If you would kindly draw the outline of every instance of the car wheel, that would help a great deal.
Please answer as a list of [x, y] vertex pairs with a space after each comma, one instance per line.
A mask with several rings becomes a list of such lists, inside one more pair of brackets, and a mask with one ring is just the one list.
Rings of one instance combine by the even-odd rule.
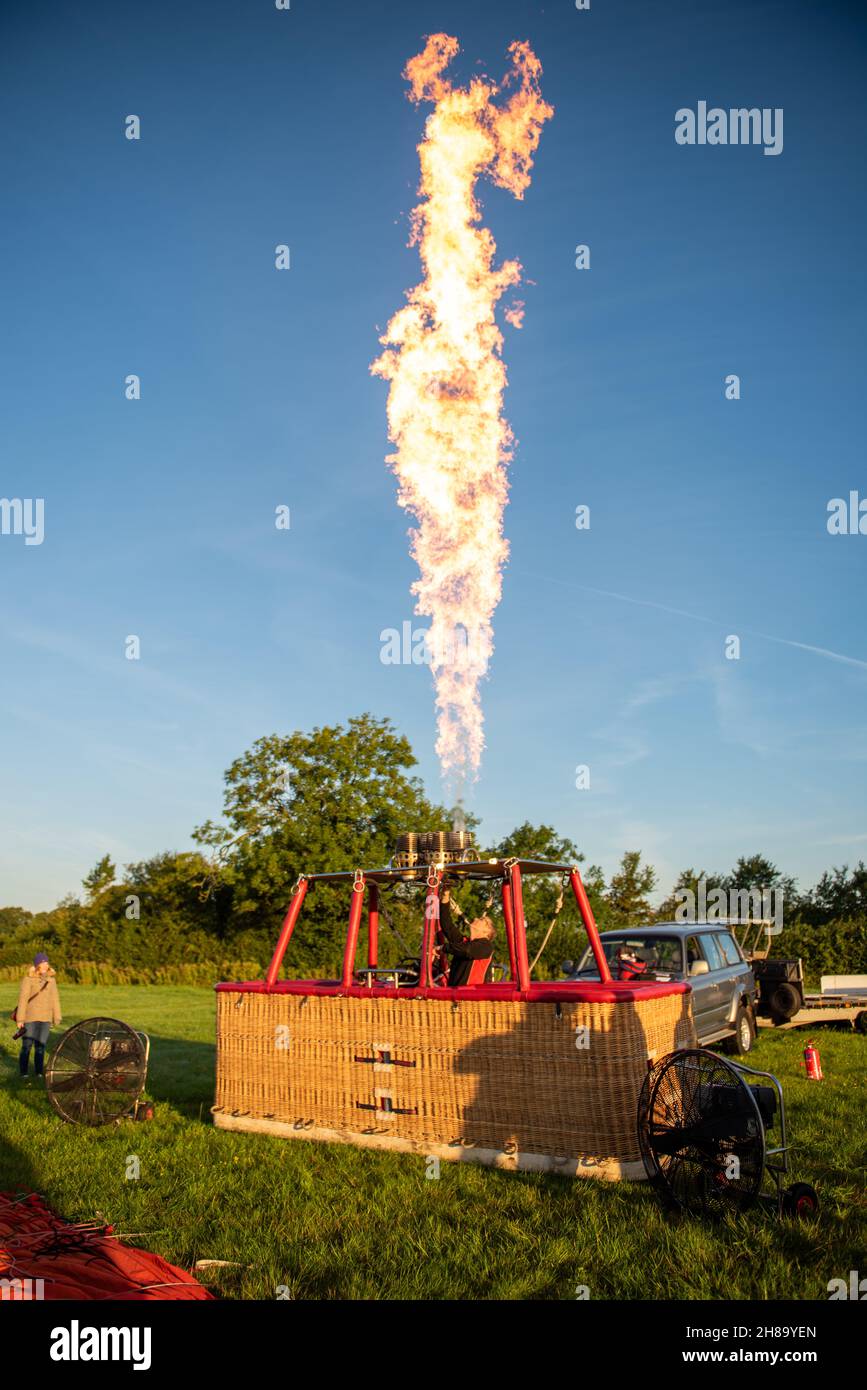
[[779, 982], [771, 992], [768, 999], [768, 1006], [771, 1017], [776, 1024], [788, 1022], [799, 1010], [801, 1006], [801, 1001], [799, 993], [794, 986], [786, 982]]
[[743, 1055], [751, 1051], [755, 1037], [755, 1025], [751, 1011], [747, 1007], [740, 1005], [737, 1011], [732, 1035], [726, 1040], [726, 1052], [732, 1055]]

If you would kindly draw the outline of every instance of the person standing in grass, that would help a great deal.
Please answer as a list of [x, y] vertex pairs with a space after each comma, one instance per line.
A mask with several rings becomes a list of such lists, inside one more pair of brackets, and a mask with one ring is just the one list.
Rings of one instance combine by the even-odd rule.
[[51, 967], [46, 954], [39, 952], [21, 982], [16, 1013], [16, 1024], [24, 1029], [19, 1060], [20, 1076], [27, 1077], [30, 1051], [34, 1049], [34, 1070], [36, 1076], [42, 1076], [44, 1067], [44, 1054], [51, 1027], [60, 1024], [62, 1017], [55, 972]]

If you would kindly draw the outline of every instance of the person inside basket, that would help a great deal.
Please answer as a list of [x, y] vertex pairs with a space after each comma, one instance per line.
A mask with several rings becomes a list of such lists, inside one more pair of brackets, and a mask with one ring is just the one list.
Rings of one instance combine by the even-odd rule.
[[43, 1075], [45, 1046], [52, 1026], [58, 1025], [62, 1018], [55, 971], [51, 968], [46, 954], [39, 952], [21, 982], [17, 1007], [15, 1013], [15, 1021], [19, 1030], [23, 1028], [19, 1065], [20, 1076], [27, 1077], [30, 1052], [34, 1049], [34, 1071], [36, 1076]]
[[444, 885], [439, 900], [439, 922], [451, 960], [448, 976], [448, 987], [479, 984], [489, 981], [491, 974], [490, 967], [494, 951], [495, 929], [492, 920], [486, 916], [476, 918], [469, 924], [469, 937], [462, 936], [454, 924], [451, 907], [450, 889]]

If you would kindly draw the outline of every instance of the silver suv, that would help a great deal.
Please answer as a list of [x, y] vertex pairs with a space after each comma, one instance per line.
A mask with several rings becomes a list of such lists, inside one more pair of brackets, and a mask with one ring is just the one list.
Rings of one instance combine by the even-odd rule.
[[[635, 982], [685, 980], [691, 985], [693, 1014], [699, 1046], [724, 1041], [725, 1050], [738, 1055], [749, 1052], [757, 1035], [754, 1008], [755, 984], [753, 973], [731, 931], [719, 924], [663, 922], [652, 926], [619, 929], [600, 934], [613, 979]], [[598, 970], [589, 947], [576, 967], [573, 962], [562, 962], [565, 975], [572, 980], [599, 980]]]

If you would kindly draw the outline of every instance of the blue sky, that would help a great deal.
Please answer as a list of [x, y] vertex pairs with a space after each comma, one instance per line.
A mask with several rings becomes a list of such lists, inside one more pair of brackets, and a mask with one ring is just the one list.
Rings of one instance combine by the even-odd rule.
[[[502, 72], [509, 41], [527, 37], [544, 65], [543, 94], [554, 106], [525, 201], [485, 186], [481, 197], [502, 258], [518, 256], [527, 275], [525, 328], [506, 331], [507, 414], [518, 440], [505, 528], [512, 548], [485, 697], [488, 749], [471, 803], [491, 841], [525, 819], [550, 822], [610, 871], [625, 848], [644, 849], [667, 885], [680, 867], [728, 868], [739, 854], [763, 850], [806, 886], [826, 867], [867, 853], [864, 602], [867, 537], [827, 535], [827, 501], [867, 487], [864, 453], [864, 77], [867, 25], [855, 5], [593, 1], [588, 14], [568, 3], [294, 0], [288, 13], [265, 2], [42, 5], [4, 0], [0, 22], [0, 169], [6, 213], [0, 226], [0, 496], [45, 499], [44, 544], [0, 535], [0, 902], [49, 907], [107, 851], [120, 863], [188, 845], [191, 827], [220, 811], [223, 769], [261, 734], [341, 721], [366, 709], [390, 717], [412, 740], [429, 793], [440, 796], [429, 672], [381, 664], [379, 632], [412, 617], [406, 527], [386, 465], [385, 384], [368, 376], [380, 332], [420, 273], [406, 242], [424, 114], [407, 103], [400, 69], [429, 33], [446, 30], [462, 42], [456, 76]], [[675, 144], [674, 111], [698, 104], [784, 108], [784, 152]], [[291, 245], [292, 270], [274, 270], [274, 246]], [[591, 270], [574, 269], [575, 244], [591, 245]], [[141, 375], [142, 400], [124, 399], [124, 377]], [[291, 506], [291, 532], [273, 528], [276, 505]], [[723, 398], [727, 373], [741, 376], [741, 400]], [[741, 660], [724, 660], [726, 635], [741, 636]], [[122, 134], [129, 112], [143, 121], [139, 143]], [[575, 765], [590, 764], [591, 789], [575, 790]], [[591, 506], [591, 530], [575, 531], [577, 504]], [[141, 661], [125, 660], [126, 635], [141, 637]]]

